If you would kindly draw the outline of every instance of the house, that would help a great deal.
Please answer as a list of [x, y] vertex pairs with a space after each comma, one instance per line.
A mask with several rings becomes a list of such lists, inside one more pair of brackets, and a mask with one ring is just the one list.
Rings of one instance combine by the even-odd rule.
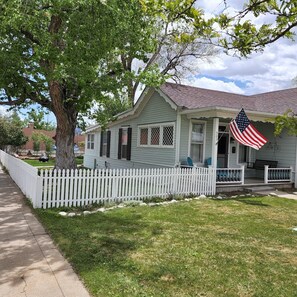
[[[283, 169], [290, 168], [290, 180], [297, 161], [297, 137], [289, 136], [284, 132], [278, 137], [274, 137], [274, 120], [276, 116], [281, 115], [289, 109], [297, 112], [297, 88], [290, 89], [249, 96], [235, 94], [170, 83], [166, 83], [159, 88], [146, 88], [133, 108], [118, 115], [117, 120], [109, 124], [104, 132], [98, 124], [86, 129], [85, 151], [84, 166], [91, 168], [147, 168], [184, 166], [187, 162], [187, 157], [190, 156], [196, 166], [205, 166], [210, 165], [215, 168], [226, 169], [241, 169], [245, 177], [263, 178], [265, 165], [274, 164]], [[269, 140], [259, 151], [239, 144], [232, 136], [229, 127], [230, 121], [235, 118], [242, 107], [256, 129]], [[252, 170], [253, 163], [257, 160], [261, 170]], [[268, 164], [264, 163], [260, 160], [268, 160]]]
[[[28, 126], [23, 128], [23, 131], [24, 135], [28, 137], [28, 141], [27, 142], [22, 148], [25, 152], [31, 151], [32, 152], [34, 151], [34, 147], [32, 138], [32, 134], [35, 133], [43, 134], [49, 137], [54, 139], [54, 138], [56, 134], [56, 130], [49, 130], [51, 131], [45, 130], [35, 129], [33, 123], [29, 123]], [[84, 142], [85, 138], [81, 133], [76, 133], [75, 135], [74, 142], [79, 145], [81, 151], [85, 150], [84, 149], [84, 145], [80, 145], [85, 143]], [[44, 143], [40, 143], [40, 151], [45, 151], [45, 145]]]

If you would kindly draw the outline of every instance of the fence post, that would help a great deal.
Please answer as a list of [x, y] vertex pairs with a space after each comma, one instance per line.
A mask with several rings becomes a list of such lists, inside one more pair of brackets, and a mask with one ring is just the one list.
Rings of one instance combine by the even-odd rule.
[[111, 197], [113, 202], [117, 202], [118, 190], [118, 176], [119, 174], [118, 169], [111, 169], [111, 177], [112, 177], [110, 181], [111, 183], [112, 181], [112, 193]]
[[267, 184], [268, 184], [268, 171], [269, 165], [264, 165], [264, 183]]
[[36, 178], [36, 188], [33, 199], [32, 200], [33, 208], [41, 208], [42, 206], [42, 177], [41, 177], [37, 175]]
[[[293, 182], [294, 182], [293, 175], [293, 166], [290, 166], [290, 181]], [[296, 174], [296, 173], [295, 172], [295, 174]]]
[[173, 183], [172, 192], [171, 194], [175, 195], [177, 192], [177, 184], [180, 173], [180, 167], [176, 167], [175, 169], [174, 167], [172, 171], [171, 171], [173, 174]]
[[243, 185], [244, 184], [245, 174], [245, 166], [243, 165], [241, 165], [241, 184]]

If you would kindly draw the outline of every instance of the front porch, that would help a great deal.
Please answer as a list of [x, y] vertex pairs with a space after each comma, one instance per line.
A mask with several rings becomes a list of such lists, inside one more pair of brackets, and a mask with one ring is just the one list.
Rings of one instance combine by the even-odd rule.
[[216, 192], [226, 192], [239, 191], [250, 188], [256, 188], [265, 186], [269, 186], [277, 189], [292, 188], [293, 184], [294, 176], [293, 167], [285, 168], [269, 168], [269, 165], [264, 165], [264, 172], [258, 172], [255, 170], [253, 175], [244, 165], [239, 168], [217, 168], [216, 173]]

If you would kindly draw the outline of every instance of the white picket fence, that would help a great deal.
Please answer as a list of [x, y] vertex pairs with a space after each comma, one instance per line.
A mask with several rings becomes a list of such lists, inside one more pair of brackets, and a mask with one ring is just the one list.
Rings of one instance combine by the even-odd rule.
[[7, 168], [11, 176], [21, 189], [26, 196], [32, 201], [33, 207], [40, 208], [46, 208], [68, 206], [80, 206], [95, 203], [105, 203], [140, 200], [153, 197], [167, 197], [177, 195], [211, 195], [215, 194], [216, 186], [216, 178], [215, 169], [209, 168], [195, 168], [191, 169], [175, 168], [135, 169], [109, 169], [89, 170], [85, 169], [75, 170], [41, 170], [39, 176], [37, 169], [32, 167], [24, 162], [1, 151], [0, 159], [2, 164]]
[[104, 203], [119, 202], [135, 200], [142, 200], [146, 198], [157, 197], [165, 198], [171, 195], [188, 195], [192, 194], [199, 195], [210, 195], [215, 194], [215, 173], [213, 169], [203, 168], [192, 169], [170, 168], [158, 168], [154, 169], [109, 169], [87, 170], [42, 170], [40, 176], [43, 182], [43, 190], [42, 197], [36, 206], [44, 208], [66, 206], [80, 206], [95, 203]]
[[31, 200], [33, 205], [35, 206], [42, 193], [42, 182], [38, 174], [38, 170], [34, 167], [28, 164], [23, 161], [8, 154], [1, 150], [0, 151], [0, 161], [3, 165], [9, 172], [10, 176], [19, 187], [25, 196]]

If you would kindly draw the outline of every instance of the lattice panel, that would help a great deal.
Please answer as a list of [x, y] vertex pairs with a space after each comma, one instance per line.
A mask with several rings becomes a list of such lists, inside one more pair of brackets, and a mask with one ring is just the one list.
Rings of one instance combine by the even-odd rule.
[[148, 128], [141, 128], [140, 131], [140, 145], [148, 145]]
[[159, 145], [160, 141], [160, 127], [155, 127], [151, 128], [151, 145]]
[[174, 131], [173, 126], [164, 126], [163, 129], [163, 145], [167, 146], [171, 146], [173, 145], [174, 137]]

